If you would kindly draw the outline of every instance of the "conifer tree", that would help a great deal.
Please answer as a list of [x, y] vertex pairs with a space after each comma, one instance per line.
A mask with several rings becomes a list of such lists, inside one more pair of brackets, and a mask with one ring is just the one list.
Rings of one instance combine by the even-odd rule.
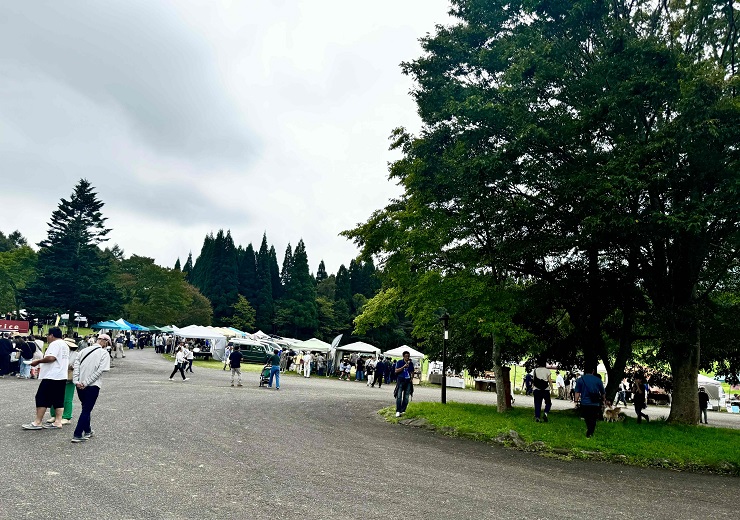
[[328, 278], [328, 275], [326, 271], [325, 265], [323, 260], [321, 260], [316, 274], [316, 280], [317, 284], [324, 280]]
[[249, 302], [255, 302], [257, 297], [257, 268], [255, 252], [252, 243], [242, 250], [241, 245], [237, 251], [239, 275], [239, 294], [243, 295]]
[[257, 269], [257, 294], [255, 299], [256, 323], [257, 328], [266, 332], [271, 332], [273, 329], [274, 306], [270, 268], [269, 250], [267, 244], [266, 233], [265, 233], [256, 259]]
[[101, 215], [102, 204], [89, 181], [81, 179], [75, 187], [69, 200], [61, 199], [48, 224], [48, 234], [46, 239], [39, 243], [38, 276], [23, 292], [23, 298], [29, 308], [36, 314], [50, 314], [58, 312], [78, 312], [92, 320], [108, 316], [118, 309], [118, 299], [111, 275], [112, 266], [104, 257], [98, 246], [106, 241], [110, 229], [105, 227], [106, 218]]
[[290, 243], [288, 243], [285, 253], [282, 267], [281, 276], [281, 282], [284, 288], [287, 288], [290, 282], [290, 277], [292, 266], [293, 261], [293, 257], [292, 248]]
[[281, 302], [278, 323], [281, 329], [296, 338], [310, 338], [315, 332], [319, 325], [315, 282], [310, 273], [305, 245], [301, 238], [292, 257], [289, 282], [285, 289], [285, 296]]
[[179, 271], [181, 271], [181, 266], [179, 257], [178, 257], [174, 266], [174, 270]]
[[185, 279], [190, 282], [190, 276], [193, 269], [192, 252], [189, 252], [189, 254], [185, 264], [182, 270], [185, 275]]
[[270, 246], [269, 253], [269, 265], [273, 297], [274, 301], [281, 298], [283, 294], [283, 287], [281, 283], [281, 278], [280, 271], [274, 246]]
[[351, 302], [353, 293], [352, 294], [349, 272], [343, 264], [341, 264], [337, 272], [336, 281], [335, 300], [339, 301], [343, 301], [348, 304]]

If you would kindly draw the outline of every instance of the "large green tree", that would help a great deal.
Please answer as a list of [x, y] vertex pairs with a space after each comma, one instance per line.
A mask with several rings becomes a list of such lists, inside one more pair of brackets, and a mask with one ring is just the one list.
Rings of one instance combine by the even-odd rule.
[[578, 347], [591, 364], [604, 355], [604, 322], [621, 315], [622, 340], [627, 349], [634, 337], [635, 312], [644, 304], [649, 325], [658, 339], [660, 357], [670, 364], [673, 380], [672, 422], [695, 423], [698, 417], [696, 378], [700, 362], [702, 318], [706, 302], [737, 265], [740, 191], [740, 104], [737, 97], [738, 13], [734, 3], [714, 0], [659, 2], [636, 1], [508, 2], [497, 0], [453, 0], [451, 14], [459, 21], [422, 39], [425, 56], [403, 67], [416, 81], [415, 97], [424, 127], [416, 137], [399, 128], [394, 134], [394, 145], [404, 156], [391, 166], [391, 176], [404, 187], [406, 193], [351, 234], [369, 252], [406, 257], [410, 270], [440, 269], [447, 274], [471, 270], [502, 280], [510, 276], [530, 277], [551, 286], [569, 312]]
[[[319, 327], [318, 305], [316, 299], [316, 284], [310, 273], [305, 245], [301, 238], [298, 243], [292, 256], [288, 278], [288, 283], [284, 289], [285, 293], [283, 299], [279, 302], [277, 318], [279, 329], [288, 335], [301, 339], [310, 339]], [[324, 320], [328, 322], [329, 316], [324, 308], [325, 312]]]
[[22, 293], [22, 297], [34, 314], [73, 313], [77, 311], [92, 321], [114, 314], [118, 307], [119, 298], [112, 281], [111, 266], [98, 246], [106, 241], [110, 229], [105, 227], [106, 218], [102, 216], [101, 210], [104, 204], [98, 197], [90, 183], [84, 178], [77, 183], [69, 200], [61, 199], [48, 224], [48, 236], [39, 245], [37, 277]]
[[19, 316], [23, 305], [21, 294], [26, 287], [36, 276], [37, 254], [29, 247], [25, 245], [0, 252], [0, 308], [1, 312], [12, 310]]
[[270, 265], [270, 255], [267, 242], [266, 233], [263, 236], [260, 248], [256, 256], [257, 291], [255, 297], [254, 305], [256, 312], [256, 327], [261, 330], [268, 333], [273, 331], [273, 322], [275, 313], [272, 286], [272, 279]]
[[123, 298], [123, 308], [126, 318], [132, 322], [144, 324], [179, 324], [187, 313], [192, 302], [193, 297], [182, 272], [178, 270], [164, 268], [154, 264], [154, 259], [133, 255], [129, 258], [122, 260], [118, 268], [119, 273], [117, 284]]

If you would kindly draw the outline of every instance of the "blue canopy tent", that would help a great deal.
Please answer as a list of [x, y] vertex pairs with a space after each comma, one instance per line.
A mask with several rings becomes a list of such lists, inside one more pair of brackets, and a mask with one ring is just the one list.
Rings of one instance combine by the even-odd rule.
[[133, 324], [129, 322], [122, 318], [118, 320], [115, 321], [121, 325], [129, 328], [123, 330], [142, 331], [148, 331], [149, 329], [143, 326], [137, 324]]
[[97, 330], [101, 329], [116, 330], [130, 330], [130, 329], [122, 327], [120, 324], [114, 321], [109, 320], [107, 321], [103, 321], [95, 324], [90, 327]]

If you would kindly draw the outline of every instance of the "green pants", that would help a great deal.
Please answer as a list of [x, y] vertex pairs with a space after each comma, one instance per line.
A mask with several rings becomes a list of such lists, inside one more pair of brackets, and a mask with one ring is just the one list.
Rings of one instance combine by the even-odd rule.
[[[75, 386], [71, 381], [67, 381], [65, 389], [64, 407], [62, 419], [72, 420], [73, 401], [75, 390]], [[51, 406], [50, 411], [50, 415], [52, 418], [55, 417], [55, 408]]]

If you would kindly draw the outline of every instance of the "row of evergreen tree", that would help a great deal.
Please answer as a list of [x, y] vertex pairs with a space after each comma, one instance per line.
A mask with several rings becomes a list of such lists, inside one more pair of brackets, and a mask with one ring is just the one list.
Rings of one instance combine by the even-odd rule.
[[341, 264], [336, 275], [327, 273], [323, 260], [319, 263], [315, 276], [310, 271], [305, 243], [300, 239], [295, 248], [288, 244], [280, 267], [275, 247], [268, 244], [266, 232], [256, 252], [251, 242], [245, 247], [235, 245], [230, 231], [219, 230], [206, 236], [199, 255], [194, 264], [191, 253], [183, 266], [177, 259], [174, 269], [183, 271], [187, 280], [200, 290], [212, 303], [214, 324], [227, 325], [246, 322], [234, 316], [244, 309], [238, 304], [242, 297], [253, 311], [255, 329], [298, 338], [320, 337], [325, 340], [339, 333], [352, 333], [352, 321], [367, 300], [380, 290], [380, 280], [372, 261], [352, 260], [348, 268]]

